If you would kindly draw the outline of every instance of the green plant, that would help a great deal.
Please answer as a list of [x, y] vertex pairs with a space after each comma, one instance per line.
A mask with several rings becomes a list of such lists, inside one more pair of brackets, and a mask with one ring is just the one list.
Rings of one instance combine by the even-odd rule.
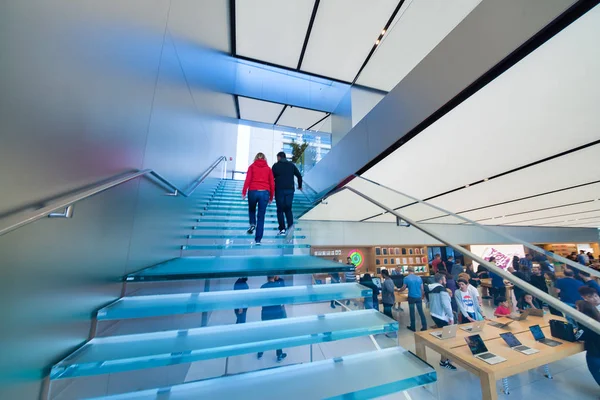
[[292, 154], [291, 161], [296, 164], [301, 163], [302, 163], [304, 157], [304, 153], [307, 148], [308, 148], [309, 144], [306, 142], [298, 143], [294, 140], [290, 145], [292, 149]]

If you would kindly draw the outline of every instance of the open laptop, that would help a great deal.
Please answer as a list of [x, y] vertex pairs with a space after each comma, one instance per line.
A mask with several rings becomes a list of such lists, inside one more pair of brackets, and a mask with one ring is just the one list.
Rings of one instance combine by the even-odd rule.
[[455, 324], [453, 325], [448, 325], [444, 327], [443, 327], [441, 331], [430, 332], [430, 334], [439, 339], [448, 339], [456, 337], [457, 329], [457, 325]]
[[481, 332], [483, 329], [485, 325], [485, 321], [483, 320], [481, 321], [475, 321], [473, 324], [461, 326], [461, 329], [468, 332], [472, 333]]
[[489, 352], [482, 339], [479, 334], [469, 336], [464, 338], [470, 350], [475, 357], [492, 365], [500, 363], [507, 360], [501, 357]]
[[526, 320], [530, 313], [530, 309], [528, 309], [519, 314], [517, 313], [509, 315], [508, 318], [510, 318], [516, 321], [521, 321]]
[[536, 341], [552, 347], [555, 347], [562, 344], [563, 343], [550, 339], [546, 338], [540, 326], [538, 325], [533, 325], [535, 326], [530, 326], [529, 328], [533, 336]]
[[506, 328], [512, 323], [515, 321], [513, 320], [509, 320], [505, 322], [496, 321], [492, 321], [488, 322], [489, 324], [490, 325], [496, 327], [505, 329]]
[[543, 317], [544, 315], [544, 310], [542, 309], [537, 309], [531, 308], [533, 309], [528, 309], [529, 313], [530, 316]]
[[512, 333], [508, 332], [506, 333], [501, 333], [500, 336], [507, 344], [512, 350], [518, 351], [524, 354], [529, 355], [534, 354], [539, 352], [539, 350], [523, 345]]

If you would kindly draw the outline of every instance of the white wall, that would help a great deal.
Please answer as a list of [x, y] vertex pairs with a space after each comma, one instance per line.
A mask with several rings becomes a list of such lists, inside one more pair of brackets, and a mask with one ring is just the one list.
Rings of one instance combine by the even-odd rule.
[[351, 95], [352, 123], [352, 127], [358, 124], [386, 95], [381, 92], [365, 89], [354, 86], [351, 89]]

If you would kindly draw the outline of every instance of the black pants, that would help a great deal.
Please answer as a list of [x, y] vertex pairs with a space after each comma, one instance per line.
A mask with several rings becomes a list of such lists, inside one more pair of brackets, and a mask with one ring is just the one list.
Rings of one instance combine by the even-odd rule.
[[246, 322], [247, 308], [243, 308], [241, 313], [235, 313], [236, 315], [237, 321], [236, 319], [236, 324], [244, 323]]
[[275, 190], [275, 198], [277, 210], [277, 218], [279, 227], [279, 230], [285, 230], [286, 228], [290, 228], [293, 224], [293, 216], [292, 209], [294, 194], [294, 190], [284, 189], [286, 190]]
[[[283, 354], [283, 350], [281, 349], [277, 349], [276, 352], [277, 357], [281, 356]], [[262, 357], [264, 353], [262, 352], [258, 352], [258, 357]]]

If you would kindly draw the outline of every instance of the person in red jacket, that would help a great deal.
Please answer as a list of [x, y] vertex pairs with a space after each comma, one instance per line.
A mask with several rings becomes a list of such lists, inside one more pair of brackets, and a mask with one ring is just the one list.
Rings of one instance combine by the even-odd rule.
[[[260, 246], [263, 235], [265, 217], [267, 205], [273, 201], [274, 195], [274, 177], [264, 154], [259, 152], [255, 157], [254, 162], [248, 169], [242, 193], [242, 198], [248, 197], [249, 217], [250, 227], [247, 232], [249, 235], [255, 233], [255, 244]], [[258, 218], [255, 212], [258, 204]]]

